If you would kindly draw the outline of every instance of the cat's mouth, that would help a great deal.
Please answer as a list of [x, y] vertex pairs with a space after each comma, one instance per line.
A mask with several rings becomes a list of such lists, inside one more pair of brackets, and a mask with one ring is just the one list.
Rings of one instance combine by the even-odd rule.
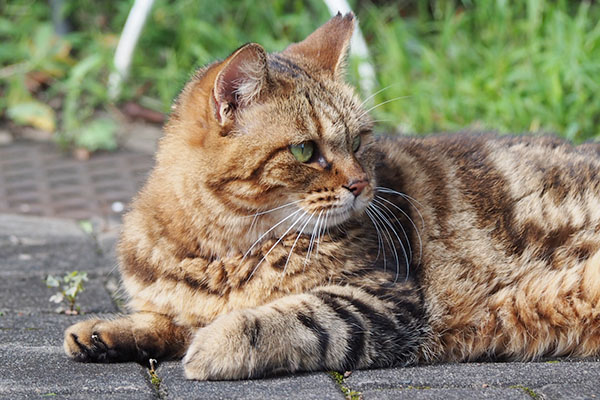
[[369, 205], [373, 198], [373, 191], [369, 185], [368, 189], [357, 195], [347, 191], [337, 193], [328, 197], [326, 202], [322, 196], [316, 198], [309, 196], [300, 204], [302, 209], [311, 216], [310, 220], [302, 230], [302, 232], [311, 231], [318, 225], [322, 225], [325, 229], [342, 224], [352, 218], [364, 212]]

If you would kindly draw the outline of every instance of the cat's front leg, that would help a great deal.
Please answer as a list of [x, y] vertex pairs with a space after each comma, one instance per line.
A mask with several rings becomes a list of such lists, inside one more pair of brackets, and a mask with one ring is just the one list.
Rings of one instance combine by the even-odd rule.
[[109, 320], [95, 319], [86, 320], [73, 325], [65, 331], [63, 347], [67, 355], [76, 361], [87, 362], [104, 362], [131, 361], [146, 362], [150, 358], [162, 359], [177, 358], [182, 356], [189, 342], [190, 333], [189, 329], [175, 324], [168, 316], [151, 312], [139, 312], [133, 314]]
[[419, 305], [405, 299], [405, 304], [411, 304], [405, 310], [392, 296], [383, 300], [352, 286], [328, 286], [315, 289], [309, 293], [285, 297], [263, 306], [252, 309], [237, 310], [218, 318], [206, 327], [199, 329], [195, 335], [184, 359], [186, 378], [201, 380], [221, 380], [253, 378], [283, 372], [327, 370], [343, 371], [359, 368], [392, 366], [414, 362], [418, 346], [423, 337], [422, 317]]

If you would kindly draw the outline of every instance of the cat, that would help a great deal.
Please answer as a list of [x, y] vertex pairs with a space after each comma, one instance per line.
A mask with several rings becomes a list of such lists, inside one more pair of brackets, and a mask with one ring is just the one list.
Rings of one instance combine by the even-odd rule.
[[546, 355], [596, 356], [600, 354], [600, 144], [573, 145], [552, 137], [502, 137], [491, 134], [454, 134], [423, 137], [373, 137], [373, 122], [362, 103], [344, 80], [344, 62], [355, 21], [353, 14], [338, 14], [302, 41], [269, 55], [259, 44], [247, 43], [226, 59], [200, 69], [177, 97], [157, 153], [155, 168], [125, 217], [119, 245], [120, 268], [131, 314], [105, 320], [91, 319], [73, 325], [65, 331], [64, 350], [74, 360], [96, 362], [183, 358], [185, 377], [200, 380], [244, 379], [298, 371], [347, 370], [439, 362], [490, 359], [533, 360]]

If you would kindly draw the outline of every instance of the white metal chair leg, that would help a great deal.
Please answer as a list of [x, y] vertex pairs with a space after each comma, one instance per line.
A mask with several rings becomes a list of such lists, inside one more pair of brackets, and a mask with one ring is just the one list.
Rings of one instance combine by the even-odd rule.
[[114, 58], [114, 65], [115, 69], [109, 76], [108, 87], [110, 99], [115, 99], [119, 96], [123, 80], [127, 77], [135, 49], [141, 33], [154, 2], [154, 0], [135, 0], [134, 4], [131, 9], [120, 37]]
[[[134, 4], [128, 16], [117, 47], [114, 58], [114, 64], [115, 70], [109, 75], [109, 95], [111, 99], [116, 99], [119, 95], [121, 91], [121, 85], [128, 74], [134, 52], [141, 33], [153, 4], [155, 0], [135, 0]], [[360, 83], [363, 94], [367, 95], [373, 92], [375, 85], [375, 72], [370, 60], [369, 51], [361, 31], [357, 24], [351, 43], [351, 53], [359, 57], [359, 63], [358, 68]], [[352, 10], [346, 0], [324, 0], [331, 14], [335, 15], [339, 12], [346, 13]]]

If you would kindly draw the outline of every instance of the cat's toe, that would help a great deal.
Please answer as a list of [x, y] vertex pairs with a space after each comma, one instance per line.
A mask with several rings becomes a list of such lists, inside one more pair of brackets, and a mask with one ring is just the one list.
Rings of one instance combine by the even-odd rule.
[[254, 376], [253, 369], [257, 355], [250, 347], [244, 330], [246, 317], [239, 312], [234, 312], [226, 316], [220, 318], [208, 326], [198, 330], [183, 360], [185, 375], [187, 379], [200, 380], [227, 380], [246, 379]]
[[106, 362], [117, 361], [124, 358], [122, 349], [119, 349], [119, 343], [115, 341], [115, 335], [111, 335], [110, 331], [104, 329], [102, 320], [87, 320], [70, 326], [65, 332], [64, 341], [63, 346], [66, 354], [75, 361], [84, 362]]
[[101, 362], [105, 360], [107, 351], [107, 346], [101, 339], [98, 333], [93, 330], [99, 320], [86, 320], [71, 326], [65, 332], [64, 341], [63, 346], [66, 354], [71, 358], [77, 361], [84, 362], [91, 362], [96, 361]]
[[[196, 380], [214, 380], [227, 379], [224, 373], [225, 361], [215, 348], [211, 351], [211, 345], [203, 340], [197, 340], [192, 343], [183, 360], [184, 372], [187, 379]], [[215, 342], [214, 338], [209, 342]]]
[[189, 354], [183, 359], [184, 373], [186, 379], [193, 380], [207, 380], [213, 378], [210, 373], [210, 366], [207, 361], [202, 359], [196, 352], [195, 354], [190, 356]]

